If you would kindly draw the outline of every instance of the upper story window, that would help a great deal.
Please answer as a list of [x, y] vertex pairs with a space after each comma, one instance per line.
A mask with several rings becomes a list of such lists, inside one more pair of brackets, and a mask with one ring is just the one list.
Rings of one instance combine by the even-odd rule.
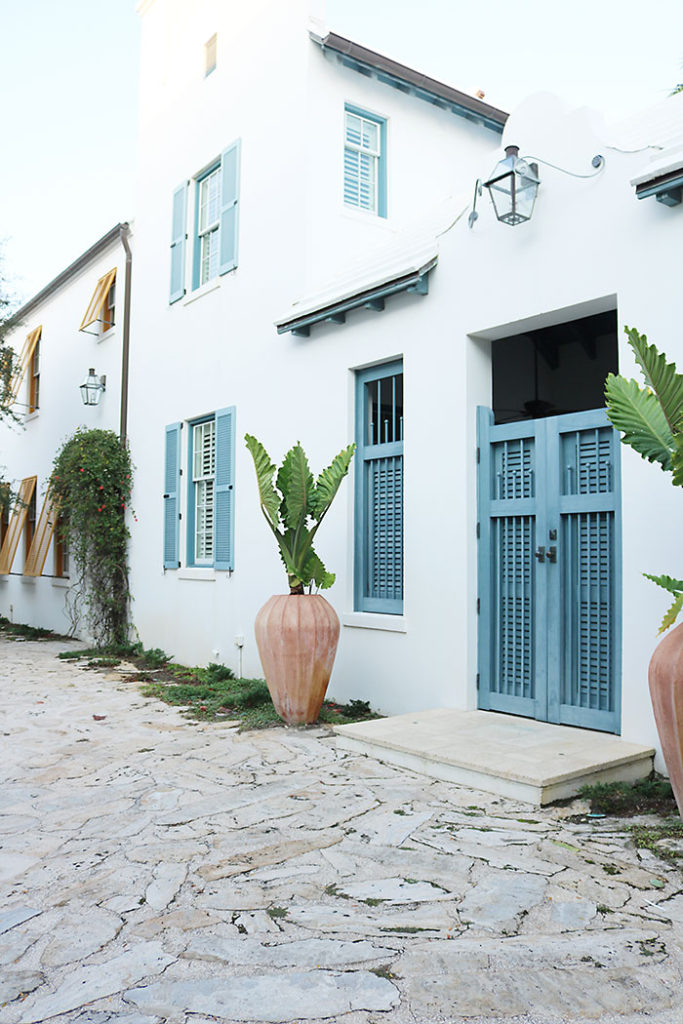
[[345, 110], [344, 153], [344, 179], [343, 192], [345, 204], [385, 217], [387, 213], [386, 194], [386, 120], [346, 104]]
[[39, 355], [34, 363], [34, 354], [39, 345], [42, 334], [42, 325], [33, 330], [27, 335], [18, 358], [14, 362], [11, 379], [9, 383], [9, 405], [17, 401], [24, 379], [28, 373], [29, 377], [27, 409], [32, 413], [37, 407], [38, 394], [35, 395], [35, 405], [31, 407], [33, 388], [39, 384], [39, 380], [34, 384], [34, 370], [38, 379], [39, 375]]
[[28, 412], [32, 413], [37, 411], [39, 407], [40, 389], [40, 340], [38, 340], [33, 350], [29, 370], [29, 391]]
[[[185, 295], [188, 289], [195, 290], [238, 266], [238, 217], [240, 174], [240, 141], [237, 140], [223, 152], [219, 161], [178, 187], [173, 194], [172, 221], [170, 303], [174, 303]], [[188, 237], [194, 239], [186, 260]]]
[[105, 274], [98, 280], [78, 330], [97, 336], [104, 334], [114, 326], [115, 320], [116, 267]]
[[199, 285], [203, 285], [218, 276], [220, 228], [220, 200], [221, 196], [220, 167], [216, 167], [197, 182], [198, 222], [197, 236], [199, 248]]
[[205, 66], [205, 77], [207, 77], [216, 69], [217, 63], [217, 34], [215, 34], [204, 44]]

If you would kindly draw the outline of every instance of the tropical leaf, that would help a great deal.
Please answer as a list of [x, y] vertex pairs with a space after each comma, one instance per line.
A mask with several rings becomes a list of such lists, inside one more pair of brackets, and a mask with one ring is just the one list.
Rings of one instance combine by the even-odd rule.
[[283, 496], [283, 503], [282, 512], [285, 523], [288, 527], [296, 529], [305, 524], [309, 511], [309, 503], [314, 491], [314, 479], [309, 467], [306, 454], [298, 442], [286, 455], [278, 474], [276, 484]]
[[644, 458], [652, 462], [658, 462], [664, 470], [670, 471], [672, 467], [672, 454], [674, 447], [674, 439], [661, 406], [655, 394], [648, 389], [641, 388], [636, 381], [609, 373], [606, 382], [605, 390], [607, 405], [607, 414], [614, 427], [623, 433], [622, 441], [632, 447]]
[[674, 600], [664, 616], [658, 631], [660, 634], [674, 624], [683, 606], [683, 593], [678, 593]]
[[642, 573], [645, 577], [672, 594], [683, 593], [683, 580], [676, 579], [666, 575], [661, 575], [657, 576], [647, 573]]
[[356, 446], [354, 442], [335, 457], [330, 465], [320, 473], [315, 486], [315, 494], [311, 503], [312, 516], [319, 523], [328, 510], [344, 478], [347, 474]]
[[648, 345], [646, 336], [640, 334], [636, 329], [626, 327], [625, 330], [634, 353], [643, 373], [646, 383], [654, 392], [658, 399], [671, 432], [675, 432], [683, 427], [683, 376], [677, 373], [675, 364], [667, 362], [665, 355], [659, 352], [654, 344]]
[[335, 574], [327, 572], [324, 565], [315, 552], [311, 549], [308, 554], [304, 567], [304, 574], [306, 578], [306, 585], [312, 580], [319, 589], [326, 589], [331, 587], [335, 580]]
[[276, 469], [262, 444], [253, 435], [245, 434], [245, 443], [253, 458], [256, 473], [260, 504], [266, 518], [275, 533], [279, 524], [279, 512], [281, 500], [273, 485], [273, 479]]
[[683, 434], [678, 433], [674, 435], [674, 450], [672, 456], [673, 482], [675, 486], [683, 486]]

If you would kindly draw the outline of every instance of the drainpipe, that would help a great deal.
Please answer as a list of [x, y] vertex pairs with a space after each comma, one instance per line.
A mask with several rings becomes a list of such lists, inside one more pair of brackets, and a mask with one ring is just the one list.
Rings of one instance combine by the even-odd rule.
[[132, 254], [128, 241], [129, 225], [125, 223], [120, 225], [120, 239], [126, 254], [125, 262], [126, 266], [124, 301], [122, 349], [121, 388], [120, 425], [120, 441], [122, 445], [126, 446], [127, 436], [129, 363], [130, 333], [131, 286]]

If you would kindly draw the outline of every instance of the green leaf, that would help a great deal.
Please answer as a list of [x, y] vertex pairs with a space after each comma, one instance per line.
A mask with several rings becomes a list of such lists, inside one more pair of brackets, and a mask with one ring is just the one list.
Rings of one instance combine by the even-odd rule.
[[661, 406], [655, 394], [651, 391], [640, 387], [636, 381], [609, 373], [606, 382], [605, 390], [607, 405], [607, 414], [614, 427], [623, 433], [623, 442], [631, 446], [644, 458], [652, 462], [658, 462], [664, 470], [670, 471], [672, 467], [672, 453], [674, 449], [674, 439]]
[[664, 354], [659, 353], [655, 345], [648, 345], [646, 335], [640, 335], [636, 329], [626, 327], [625, 330], [637, 360], [643, 372], [646, 383], [654, 392], [658, 399], [671, 432], [675, 432], [683, 427], [683, 376], [677, 373], [675, 364], [668, 363]]
[[645, 577], [672, 594], [677, 594], [683, 592], [683, 580], [676, 579], [666, 575], [661, 575], [657, 576], [647, 573], [642, 573]]
[[678, 433], [674, 435], [674, 450], [672, 456], [673, 478], [673, 484], [676, 486], [683, 486], [683, 434]]
[[683, 593], [679, 593], [674, 599], [674, 600], [664, 616], [658, 632], [660, 634], [670, 627], [676, 620], [683, 606]]
[[308, 585], [312, 580], [319, 589], [326, 589], [332, 586], [335, 580], [335, 574], [327, 572], [324, 565], [315, 552], [311, 549], [305, 562], [304, 567], [305, 585]]
[[344, 478], [347, 474], [356, 446], [354, 442], [335, 457], [330, 465], [320, 473], [315, 486], [315, 494], [311, 503], [311, 513], [317, 522], [321, 520], [329, 508]]
[[298, 442], [286, 455], [277, 477], [277, 486], [283, 496], [283, 518], [288, 527], [296, 529], [304, 525], [309, 514], [309, 502], [314, 490], [314, 479], [309, 467], [306, 454]]
[[276, 469], [262, 444], [252, 435], [246, 434], [245, 439], [246, 445], [252, 456], [254, 463], [261, 507], [274, 532], [279, 524], [280, 497], [275, 490], [273, 484], [273, 479]]

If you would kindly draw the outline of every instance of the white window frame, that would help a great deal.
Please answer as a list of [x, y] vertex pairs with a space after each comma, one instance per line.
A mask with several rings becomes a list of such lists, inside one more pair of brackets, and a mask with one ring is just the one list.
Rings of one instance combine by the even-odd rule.
[[215, 476], [216, 454], [215, 417], [191, 423], [192, 437], [192, 462], [191, 471], [193, 516], [192, 535], [192, 566], [213, 566], [215, 547]]
[[[386, 120], [378, 116], [347, 103], [344, 108], [343, 198], [344, 205], [377, 216], [386, 217]], [[363, 155], [371, 161], [373, 169], [372, 179], [372, 192], [368, 202], [364, 204], [362, 193], [362, 174], [361, 159]], [[364, 125], [372, 126], [377, 136], [377, 146], [363, 145]], [[349, 118], [353, 118], [360, 122], [359, 143], [349, 138]], [[350, 158], [357, 163], [357, 170], [354, 181], [347, 173], [347, 162]]]

